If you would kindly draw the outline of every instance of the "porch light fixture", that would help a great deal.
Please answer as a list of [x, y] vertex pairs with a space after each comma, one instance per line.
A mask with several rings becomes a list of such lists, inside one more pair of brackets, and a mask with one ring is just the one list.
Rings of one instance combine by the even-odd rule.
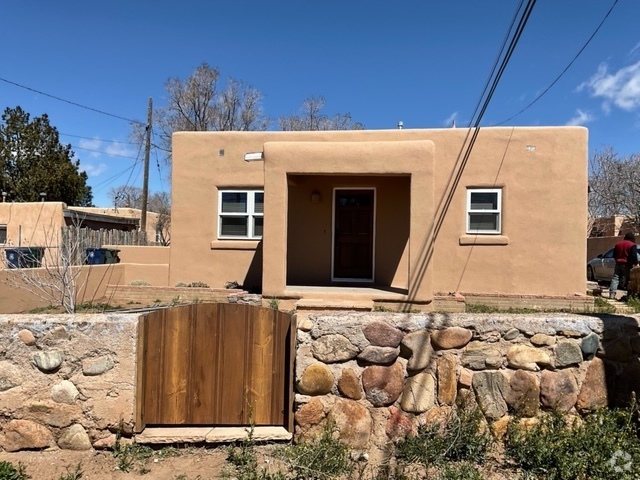
[[244, 155], [244, 159], [246, 162], [255, 161], [259, 161], [263, 160], [263, 152], [249, 152]]
[[316, 204], [320, 203], [321, 201], [321, 193], [316, 190], [314, 190], [311, 194], [311, 203]]

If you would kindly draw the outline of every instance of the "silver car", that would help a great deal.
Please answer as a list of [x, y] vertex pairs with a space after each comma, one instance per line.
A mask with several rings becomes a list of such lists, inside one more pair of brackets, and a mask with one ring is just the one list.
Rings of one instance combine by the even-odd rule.
[[[614, 250], [612, 247], [606, 253], [598, 255], [587, 263], [587, 279], [590, 281], [603, 281], [610, 282], [613, 276], [615, 267]], [[640, 261], [640, 245], [638, 245], [638, 256]]]

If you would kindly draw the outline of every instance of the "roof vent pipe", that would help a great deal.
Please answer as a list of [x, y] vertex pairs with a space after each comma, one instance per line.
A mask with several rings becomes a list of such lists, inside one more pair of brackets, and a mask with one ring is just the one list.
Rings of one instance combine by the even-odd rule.
[[399, 129], [403, 129], [403, 121], [398, 121], [397, 128]]

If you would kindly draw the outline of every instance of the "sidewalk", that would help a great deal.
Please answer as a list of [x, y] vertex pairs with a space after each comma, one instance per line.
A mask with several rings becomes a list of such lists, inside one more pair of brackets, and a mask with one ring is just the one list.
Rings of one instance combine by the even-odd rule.
[[608, 287], [600, 285], [596, 282], [587, 282], [587, 293], [592, 295], [595, 297], [600, 297], [615, 308], [615, 313], [626, 314], [635, 313], [633, 309], [624, 302], [620, 299], [627, 294], [625, 291], [619, 290], [617, 291], [614, 299], [610, 299]]

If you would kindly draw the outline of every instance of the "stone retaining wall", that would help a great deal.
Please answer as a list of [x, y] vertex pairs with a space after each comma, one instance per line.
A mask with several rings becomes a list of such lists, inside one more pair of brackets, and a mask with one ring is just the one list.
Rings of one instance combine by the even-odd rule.
[[109, 447], [115, 439], [114, 433], [121, 427], [125, 434], [133, 432], [136, 352], [138, 315], [0, 315], [0, 446], [8, 451], [54, 447], [77, 450]]
[[[420, 424], [444, 418], [461, 405], [478, 405], [490, 425], [498, 430], [513, 413], [533, 418], [543, 410], [555, 409], [571, 414], [585, 413], [601, 406], [623, 405], [640, 387], [640, 338], [637, 317], [558, 314], [411, 314], [380, 312], [315, 313], [299, 319], [295, 373], [295, 437], [302, 440], [319, 431], [325, 422], [334, 421], [344, 441], [361, 450], [383, 450], [387, 443], [415, 431]], [[105, 448], [112, 445], [117, 429], [129, 435], [133, 430], [138, 315], [132, 314], [95, 315], [0, 315], [0, 447], [7, 451], [56, 447], [71, 449]]]
[[329, 419], [336, 424], [342, 438], [356, 448], [382, 450], [387, 443], [415, 431], [420, 424], [444, 418], [460, 406], [479, 406], [489, 425], [499, 432], [512, 414], [533, 418], [543, 410], [555, 409], [570, 414], [585, 413], [602, 406], [622, 405], [630, 399], [632, 391], [640, 392], [640, 338], [635, 317], [556, 314], [527, 315], [343, 313], [310, 315], [299, 322], [295, 377], [296, 387], [295, 439], [303, 439], [316, 434]]

